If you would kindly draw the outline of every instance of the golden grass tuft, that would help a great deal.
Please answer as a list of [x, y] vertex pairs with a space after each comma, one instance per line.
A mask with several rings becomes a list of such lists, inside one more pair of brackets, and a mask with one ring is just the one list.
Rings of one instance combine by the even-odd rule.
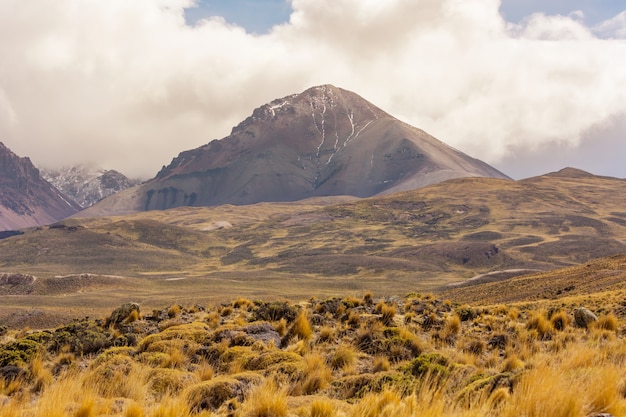
[[372, 371], [375, 373], [380, 372], [385, 372], [390, 370], [391, 369], [391, 365], [388, 358], [385, 356], [380, 355], [382, 356], [376, 356], [374, 359], [372, 367]]
[[327, 387], [332, 380], [332, 371], [327, 367], [325, 359], [320, 354], [309, 354], [304, 357], [304, 367], [297, 381], [290, 390], [292, 395], [311, 395]]
[[127, 323], [131, 323], [135, 322], [140, 319], [140, 316], [139, 311], [135, 310], [132, 310], [131, 312], [126, 319], [125, 319]]
[[252, 389], [242, 407], [242, 413], [248, 417], [286, 417], [288, 413], [287, 394], [285, 390], [278, 387], [276, 383], [271, 379], [262, 384]]
[[145, 417], [144, 411], [142, 406], [135, 402], [133, 402], [128, 405], [127, 406], [124, 412], [123, 417]]
[[533, 313], [526, 323], [526, 329], [533, 331], [535, 331], [538, 338], [543, 340], [551, 338], [552, 334], [552, 325], [550, 321], [541, 313]]
[[309, 321], [308, 316], [307, 310], [303, 309], [298, 315], [294, 321], [290, 332], [301, 340], [307, 341], [311, 339], [313, 335], [313, 330]]
[[310, 404], [310, 408], [309, 417], [333, 417], [336, 415], [335, 408], [334, 404], [328, 400], [319, 399], [314, 401]]
[[167, 313], [170, 318], [173, 318], [177, 316], [181, 311], [181, 307], [178, 305], [174, 305], [170, 306], [167, 312]]
[[330, 362], [332, 368], [336, 370], [343, 368], [347, 368], [353, 365], [357, 361], [358, 354], [352, 347], [348, 345], [342, 344], [336, 350], [332, 356]]
[[608, 313], [610, 314], [599, 317], [597, 321], [592, 323], [591, 327], [595, 329], [599, 329], [604, 330], [615, 332], [618, 330], [618, 318], [612, 313]]
[[376, 310], [380, 310], [381, 318], [380, 317], [381, 323], [385, 326], [389, 326], [393, 325], [395, 316], [397, 311], [396, 307], [393, 305], [388, 305], [385, 303], [381, 303], [379, 309]]

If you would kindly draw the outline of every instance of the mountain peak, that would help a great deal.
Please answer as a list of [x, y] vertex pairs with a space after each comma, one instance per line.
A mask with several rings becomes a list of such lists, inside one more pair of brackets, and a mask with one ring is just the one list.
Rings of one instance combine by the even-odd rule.
[[576, 168], [570, 167], [566, 167], [558, 171], [547, 175], [558, 177], [566, 177], [575, 178], [590, 177], [594, 176], [594, 175], [586, 171]]
[[137, 180], [132, 180], [115, 170], [106, 170], [94, 165], [84, 165], [68, 166], [58, 169], [43, 169], [42, 174], [45, 179], [83, 208], [91, 206], [101, 199], [109, 196], [139, 183]]
[[[165, 209], [182, 205], [203, 206], [226, 204], [251, 204], [264, 201], [292, 201], [319, 196], [348, 195], [362, 197], [416, 188], [454, 178], [473, 176], [508, 178], [497, 170], [448, 146], [421, 130], [401, 122], [355, 93], [328, 84], [312, 87], [300, 93], [276, 99], [255, 109], [250, 116], [236, 126], [228, 137], [210, 142], [198, 148], [180, 153], [151, 180], [133, 192], [133, 210]], [[115, 203], [124, 213], [129, 211], [117, 198]]]

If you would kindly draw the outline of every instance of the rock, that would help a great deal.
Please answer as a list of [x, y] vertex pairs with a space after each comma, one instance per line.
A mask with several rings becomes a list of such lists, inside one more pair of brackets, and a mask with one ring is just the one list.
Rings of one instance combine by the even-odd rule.
[[598, 318], [593, 312], [583, 307], [579, 307], [581, 308], [576, 309], [574, 313], [575, 325], [582, 328], [588, 328], [589, 324], [598, 320]]
[[12, 381], [16, 379], [24, 374], [24, 371], [20, 368], [16, 366], [10, 365], [6, 365], [8, 366], [1, 367], [0, 370], [0, 377], [5, 381]]
[[137, 311], [139, 314], [140, 308], [139, 304], [135, 303], [126, 303], [121, 306], [113, 311], [107, 322], [108, 325], [113, 324], [118, 324], [120, 323], [130, 316], [133, 311]]
[[243, 332], [255, 340], [263, 342], [264, 344], [268, 344], [273, 343], [277, 348], [281, 343], [281, 339], [279, 334], [270, 323], [260, 323], [256, 324], [252, 324], [242, 328]]

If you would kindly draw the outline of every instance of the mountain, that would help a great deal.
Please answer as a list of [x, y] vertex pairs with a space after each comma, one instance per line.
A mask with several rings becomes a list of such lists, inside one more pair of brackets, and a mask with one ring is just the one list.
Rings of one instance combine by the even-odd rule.
[[20, 158], [0, 142], [0, 230], [8, 230], [48, 224], [72, 215], [81, 208], [65, 196], [40, 176], [40, 172], [32, 163], [29, 158]]
[[423, 131], [398, 120], [354, 93], [329, 85], [310, 88], [302, 93], [275, 100], [254, 110], [252, 115], [235, 127], [227, 138], [213, 141], [199, 148], [181, 153], [152, 180], [100, 203], [96, 209], [85, 213], [121, 213], [186, 206], [211, 206], [225, 204], [245, 205], [265, 201], [294, 201], [316, 196], [346, 195], [364, 197], [416, 188], [458, 177], [484, 177], [507, 178], [503, 173], [446, 145]]
[[128, 178], [119, 172], [114, 170], [106, 170], [96, 167], [84, 165], [78, 165], [78, 166], [64, 167], [60, 169], [42, 169], [41, 172], [43, 177], [49, 182], [83, 208], [89, 207], [104, 198], [131, 187], [138, 184], [139, 180], [133, 180]]

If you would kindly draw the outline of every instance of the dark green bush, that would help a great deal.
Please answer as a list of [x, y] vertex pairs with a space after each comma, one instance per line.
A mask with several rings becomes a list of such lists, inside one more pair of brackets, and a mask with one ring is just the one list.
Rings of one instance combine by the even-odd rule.
[[0, 346], [0, 367], [11, 365], [17, 366], [29, 362], [32, 358], [43, 346], [33, 340], [21, 339], [2, 346]]
[[294, 321], [298, 312], [298, 308], [289, 304], [286, 302], [274, 302], [270, 303], [264, 303], [257, 308], [254, 313], [255, 321], [263, 320], [272, 322], [274, 321], [278, 321], [284, 318], [288, 322]]
[[414, 377], [422, 376], [427, 374], [439, 376], [446, 376], [449, 372], [449, 359], [438, 353], [430, 353], [428, 354], [423, 354], [412, 360], [409, 364], [404, 367], [404, 371], [411, 373]]

